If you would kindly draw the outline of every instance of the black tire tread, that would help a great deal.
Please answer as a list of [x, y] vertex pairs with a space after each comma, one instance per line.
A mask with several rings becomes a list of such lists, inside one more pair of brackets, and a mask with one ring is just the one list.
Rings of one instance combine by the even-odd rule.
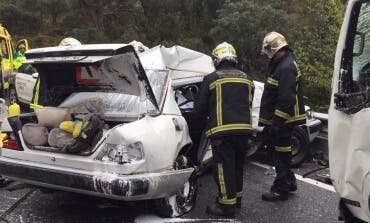
[[298, 126], [296, 126], [293, 131], [292, 137], [296, 137], [300, 142], [301, 147], [299, 151], [291, 160], [292, 161], [291, 164], [292, 168], [296, 168], [298, 167], [306, 160], [310, 153], [309, 149], [307, 147], [309, 143], [309, 139], [306, 132], [302, 127]]

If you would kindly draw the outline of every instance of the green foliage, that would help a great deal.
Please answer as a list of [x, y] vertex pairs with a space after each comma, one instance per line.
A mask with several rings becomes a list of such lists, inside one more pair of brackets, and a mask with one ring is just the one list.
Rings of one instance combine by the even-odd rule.
[[33, 34], [38, 32], [40, 28], [41, 21], [39, 18], [28, 12], [24, 12], [19, 9], [15, 4], [3, 4], [1, 8], [0, 9], [0, 19], [1, 23], [5, 24], [10, 32], [12, 33], [16, 33], [22, 35], [29, 33]]
[[294, 27], [295, 27], [294, 21], [290, 20], [288, 16], [284, 11], [273, 8], [271, 5], [263, 4], [250, 0], [242, 0], [236, 1], [226, 0], [224, 6], [219, 12], [219, 17], [215, 20], [216, 22], [214, 27], [211, 32], [215, 38], [216, 42], [220, 42], [227, 41], [235, 47], [237, 51], [238, 57], [243, 69], [259, 80], [263, 80], [266, 75], [268, 62], [265, 56], [260, 55], [262, 39], [268, 32], [275, 31], [283, 33], [288, 37], [295, 31]]
[[275, 31], [279, 32], [286, 36], [289, 44], [294, 50], [297, 61], [305, 79], [305, 94], [309, 97], [308, 104], [317, 110], [324, 111], [329, 103], [330, 84], [335, 50], [338, 35], [346, 1], [339, 0], [185, 0], [47, 0], [0, 0], [0, 20], [17, 39], [26, 37], [31, 40], [31, 47], [38, 47], [56, 45], [63, 38], [67, 36], [75, 37], [83, 43], [129, 42], [135, 39], [150, 47], [160, 44], [167, 46], [180, 45], [209, 54], [216, 44], [226, 40], [235, 46], [242, 69], [253, 76], [258, 80], [264, 81], [267, 70], [268, 59], [260, 54], [260, 50], [262, 39], [268, 32]]
[[312, 101], [312, 106], [322, 107], [329, 104], [330, 96], [331, 79], [333, 71], [333, 66], [336, 46], [342, 20], [343, 11], [344, 9], [339, 0], [306, 0], [307, 2], [311, 1], [311, 5], [307, 9], [303, 22], [304, 26], [302, 26], [301, 32], [302, 34], [300, 39], [296, 41], [295, 46], [296, 54], [298, 63], [301, 69], [304, 74], [306, 86], [306, 94]]

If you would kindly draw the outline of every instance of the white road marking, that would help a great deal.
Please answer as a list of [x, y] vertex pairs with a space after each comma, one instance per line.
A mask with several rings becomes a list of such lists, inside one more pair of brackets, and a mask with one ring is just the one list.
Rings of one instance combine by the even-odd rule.
[[172, 223], [191, 222], [199, 222], [226, 223], [241, 223], [241, 222], [234, 219], [193, 219], [173, 218], [162, 218], [155, 215], [143, 215], [138, 217], [133, 221], [136, 223]]
[[[303, 178], [301, 175], [295, 174], [297, 180], [313, 185], [318, 187], [329, 191], [336, 192], [333, 186], [317, 181], [310, 178]], [[250, 161], [250, 163], [256, 166], [262, 167], [263, 168], [268, 169], [271, 167], [268, 165], [264, 164], [253, 161]]]

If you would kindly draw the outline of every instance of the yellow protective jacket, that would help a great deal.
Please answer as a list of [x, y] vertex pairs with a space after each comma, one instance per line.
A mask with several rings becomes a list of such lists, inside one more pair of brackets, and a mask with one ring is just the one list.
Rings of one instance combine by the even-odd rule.
[[18, 69], [23, 63], [26, 59], [25, 55], [22, 53], [18, 51], [14, 56], [14, 62], [13, 60], [14, 69], [18, 70]]

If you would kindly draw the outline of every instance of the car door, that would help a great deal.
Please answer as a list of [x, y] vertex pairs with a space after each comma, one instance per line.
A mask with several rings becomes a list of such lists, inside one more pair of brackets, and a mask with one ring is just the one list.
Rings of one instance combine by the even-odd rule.
[[[23, 72], [19, 72], [16, 74], [15, 83], [15, 87], [18, 101], [19, 101], [26, 104], [30, 104], [33, 96], [33, 90], [35, 85], [37, 81], [38, 73], [28, 72], [29, 73]], [[32, 65], [28, 65], [26, 66], [30, 66]]]
[[348, 8], [346, 14], [337, 48], [334, 70], [332, 89], [332, 98], [329, 113], [329, 153], [331, 178], [337, 191], [348, 207], [355, 216], [368, 221], [370, 218], [369, 208], [370, 192], [370, 85], [370, 1], [362, 1], [351, 1], [353, 7]]

